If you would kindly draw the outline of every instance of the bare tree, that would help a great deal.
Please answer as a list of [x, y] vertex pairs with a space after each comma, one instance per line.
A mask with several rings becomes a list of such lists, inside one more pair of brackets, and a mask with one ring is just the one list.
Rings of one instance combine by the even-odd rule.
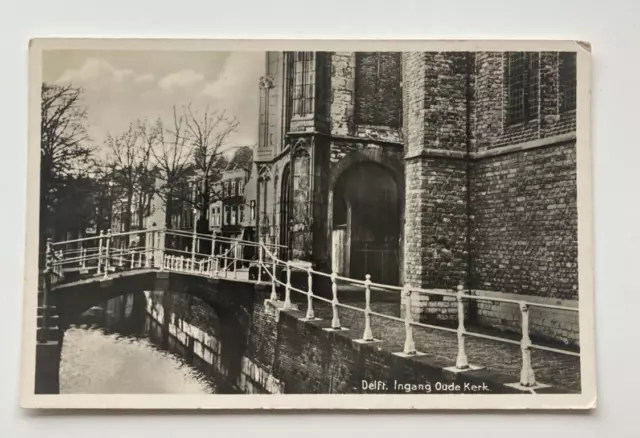
[[144, 218], [149, 214], [152, 200], [154, 195], [158, 194], [158, 188], [156, 184], [156, 179], [158, 175], [158, 170], [152, 159], [154, 151], [161, 137], [161, 130], [156, 126], [150, 126], [148, 122], [146, 120], [137, 122], [137, 130], [141, 141], [140, 150], [140, 160], [137, 166], [136, 171], [137, 176], [134, 190], [137, 202], [136, 209], [138, 213], [138, 228], [142, 229], [144, 225]]
[[88, 161], [92, 153], [92, 148], [85, 128], [86, 110], [82, 104], [82, 89], [71, 85], [57, 85], [43, 84], [41, 91], [41, 142], [40, 215], [40, 233], [42, 242], [55, 213], [56, 198], [61, 197], [66, 188], [84, 174], [86, 174]]
[[197, 196], [195, 203], [203, 218], [210, 202], [220, 195], [214, 192], [213, 185], [219, 179], [227, 164], [227, 160], [223, 153], [228, 152], [230, 145], [228, 144], [229, 136], [237, 129], [239, 122], [234, 118], [228, 117], [225, 111], [211, 110], [207, 107], [202, 115], [193, 112], [190, 106], [186, 106], [185, 113], [186, 134], [191, 145], [195, 170], [200, 182], [197, 186]]
[[[139, 121], [136, 126], [130, 124], [127, 130], [119, 136], [115, 137], [109, 134], [106, 140], [106, 145], [110, 153], [108, 165], [111, 169], [113, 179], [118, 190], [125, 198], [124, 205], [122, 209], [122, 220], [124, 231], [130, 231], [132, 226], [132, 215], [134, 211], [138, 212], [140, 227], [144, 216], [144, 207], [148, 204], [153, 193], [154, 183], [152, 175], [153, 171], [152, 164], [150, 160], [152, 147], [155, 141], [144, 127], [144, 134], [141, 128], [145, 124]], [[134, 206], [134, 198], [137, 205]]]
[[172, 126], [166, 127], [161, 119], [157, 120], [155, 126], [156, 140], [151, 152], [154, 158], [157, 174], [162, 183], [158, 188], [158, 195], [165, 201], [166, 209], [165, 225], [170, 225], [170, 217], [174, 207], [174, 201], [180, 197], [180, 190], [186, 181], [189, 174], [193, 172], [192, 153], [192, 146], [186, 134], [185, 116], [178, 113], [174, 105]]

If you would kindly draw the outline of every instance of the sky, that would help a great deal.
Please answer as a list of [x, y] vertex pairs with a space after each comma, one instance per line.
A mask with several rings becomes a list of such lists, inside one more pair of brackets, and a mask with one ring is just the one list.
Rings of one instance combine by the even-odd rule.
[[43, 54], [43, 79], [44, 83], [71, 84], [85, 89], [83, 100], [88, 112], [87, 128], [90, 137], [97, 146], [102, 146], [107, 134], [118, 135], [125, 131], [131, 122], [145, 118], [152, 122], [160, 116], [169, 125], [172, 121], [173, 104], [178, 108], [190, 104], [194, 112], [202, 113], [208, 106], [209, 110], [224, 110], [239, 121], [238, 129], [229, 138], [229, 146], [251, 146], [257, 143], [259, 101], [258, 80], [264, 74], [265, 52], [132, 51], [104, 50], [99, 51], [65, 50], [61, 51], [48, 51]]

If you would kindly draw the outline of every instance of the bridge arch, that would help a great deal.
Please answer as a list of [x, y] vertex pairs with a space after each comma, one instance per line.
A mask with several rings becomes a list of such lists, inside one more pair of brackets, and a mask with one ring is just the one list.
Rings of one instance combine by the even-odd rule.
[[[219, 343], [219, 365], [225, 374], [220, 376], [222, 386], [220, 390], [233, 392], [232, 384], [238, 381], [242, 367], [242, 358], [248, 342], [253, 314], [254, 284], [221, 280], [212, 282], [206, 278], [177, 273], [166, 273], [164, 284], [153, 281], [158, 273], [141, 273], [124, 278], [126, 279], [87, 282], [81, 285], [68, 287], [62, 284], [51, 291], [60, 320], [59, 330], [62, 340], [66, 330], [85, 312], [95, 306], [129, 294], [136, 296], [146, 291], [155, 291], [148, 294], [155, 295], [156, 302], [162, 304], [165, 311], [163, 321], [156, 321], [163, 326], [161, 343], [163, 348], [168, 350], [168, 343], [170, 314], [165, 310], [172, 307], [166, 298], [177, 294], [189, 297], [196, 297], [212, 311], [203, 328], [210, 330]], [[135, 302], [138, 311], [147, 304], [148, 297], [142, 302]], [[57, 364], [48, 365], [59, 371], [61, 356], [57, 356]], [[189, 362], [193, 352], [186, 351], [183, 359]]]

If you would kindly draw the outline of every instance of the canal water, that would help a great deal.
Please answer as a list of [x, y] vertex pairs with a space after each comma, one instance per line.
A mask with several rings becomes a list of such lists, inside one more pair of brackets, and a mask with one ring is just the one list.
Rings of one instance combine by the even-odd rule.
[[[203, 321], [200, 326], [215, 327], [216, 314], [211, 308], [196, 298], [177, 293], [159, 292], [140, 292], [117, 297], [92, 308], [77, 318], [65, 331], [60, 366], [60, 392], [64, 394], [209, 394], [218, 392], [215, 377], [201, 369], [204, 361], [185, 350], [185, 343], [190, 344], [181, 330], [182, 320], [176, 320], [176, 311], [184, 318]], [[196, 337], [208, 337], [208, 344], [215, 349], [215, 336], [192, 326], [191, 332], [197, 331]]]

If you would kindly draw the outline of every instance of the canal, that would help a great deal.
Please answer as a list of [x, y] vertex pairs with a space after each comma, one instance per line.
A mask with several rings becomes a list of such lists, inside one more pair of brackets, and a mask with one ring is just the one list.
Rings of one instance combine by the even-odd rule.
[[[214, 373], [208, 372], [218, 343], [213, 333], [209, 333], [198, 327], [216, 327], [216, 317], [214, 310], [199, 299], [184, 294], [168, 292], [138, 292], [114, 298], [93, 308], [76, 318], [65, 331], [60, 364], [60, 393], [109, 394], [209, 394], [218, 392]], [[202, 341], [199, 355], [193, 354], [194, 339]], [[185, 319], [190, 321], [189, 328], [185, 329]]]

